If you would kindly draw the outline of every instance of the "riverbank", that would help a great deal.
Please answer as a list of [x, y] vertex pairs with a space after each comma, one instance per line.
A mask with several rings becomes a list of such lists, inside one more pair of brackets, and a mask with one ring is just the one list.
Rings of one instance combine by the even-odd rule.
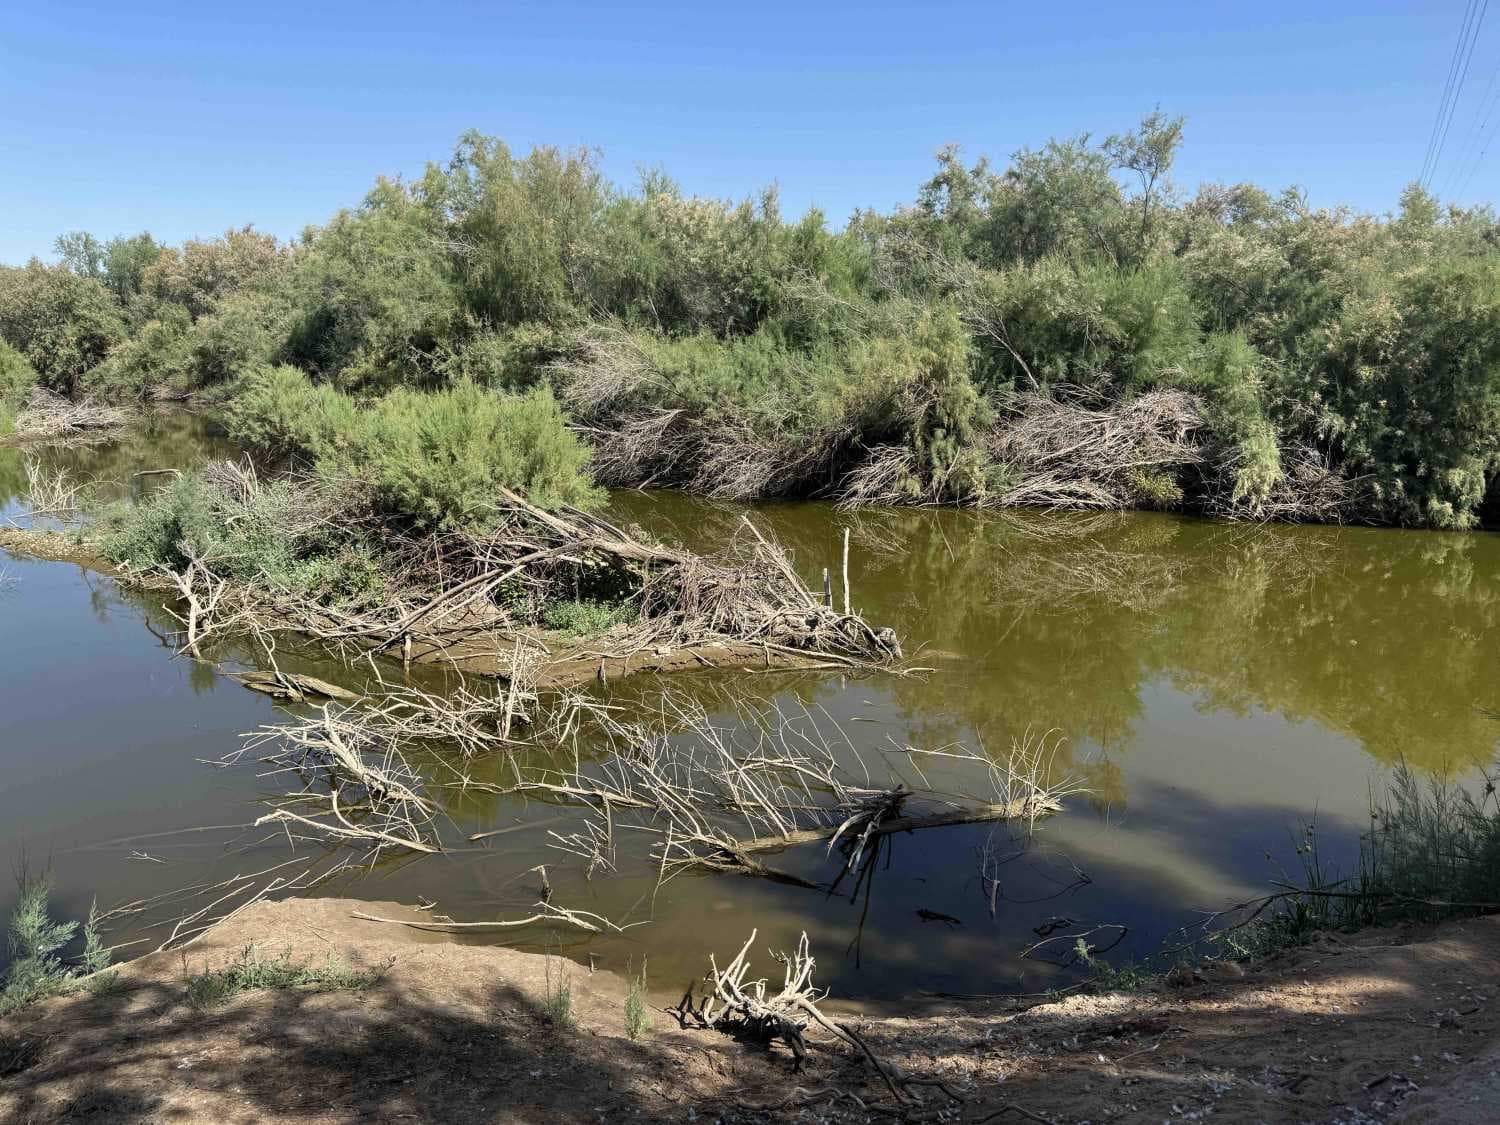
[[[799, 1075], [780, 1046], [771, 1052], [709, 1032], [681, 1030], [661, 1009], [680, 982], [659, 982], [651, 1028], [634, 1041], [626, 1035], [627, 978], [636, 966], [600, 962], [594, 967], [499, 947], [458, 945], [439, 935], [355, 918], [355, 912], [416, 921], [427, 915], [393, 903], [303, 899], [257, 904], [218, 926], [185, 951], [150, 955], [120, 967], [115, 989], [52, 1000], [0, 1023], [0, 1118], [9, 1121], [492, 1121], [855, 1121], [891, 1119], [889, 1095], [860, 1060], [833, 1046], [813, 1050]], [[853, 1017], [873, 1050], [913, 1074], [939, 1081], [964, 1101], [951, 1104], [938, 1086], [926, 1087], [925, 1120], [946, 1106], [953, 1120], [1162, 1121], [1476, 1122], [1490, 1119], [1500, 1066], [1499, 918], [1331, 936], [1249, 966], [1211, 965], [1133, 993], [1078, 995], [1029, 1007], [1016, 1000], [932, 1000], [911, 1018]], [[189, 1002], [189, 977], [235, 962], [252, 945], [263, 957], [375, 971], [375, 983], [353, 991], [261, 989], [206, 1009]], [[571, 993], [567, 1020], [556, 1018], [559, 982]], [[759, 949], [756, 972], [777, 969]]]
[[[787, 670], [829, 668], [845, 670], [871, 666], [836, 649], [823, 650], [799, 617], [791, 634], [782, 626], [755, 631], [766, 634], [753, 640], [700, 629], [697, 636], [663, 636], [661, 628], [643, 629], [631, 624], [615, 625], [602, 634], [575, 636], [541, 628], [516, 628], [471, 612], [425, 623], [421, 631], [406, 634], [409, 642], [392, 650], [410, 664], [440, 666], [467, 674], [511, 682], [521, 670], [528, 690], [562, 690], [596, 681], [608, 683], [627, 675], [717, 669]], [[182, 585], [158, 570], [134, 570], [116, 565], [102, 554], [96, 542], [82, 535], [55, 531], [0, 527], [0, 548], [36, 560], [73, 563], [133, 588], [173, 597], [182, 595]], [[264, 629], [297, 631], [319, 640], [319, 621], [285, 612], [286, 600], [263, 597], [237, 616]], [[337, 639], [359, 650], [392, 648], [390, 637], [353, 635]], [[820, 613], [807, 590], [800, 587], [803, 615]], [[790, 580], [791, 571], [778, 568], [773, 577]]]

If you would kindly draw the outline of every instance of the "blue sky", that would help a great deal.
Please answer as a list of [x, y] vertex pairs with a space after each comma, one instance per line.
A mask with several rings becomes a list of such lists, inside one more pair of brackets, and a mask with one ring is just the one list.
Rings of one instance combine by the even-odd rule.
[[[599, 147], [611, 178], [633, 182], [637, 167], [662, 166], [691, 192], [737, 198], [775, 180], [788, 213], [820, 205], [838, 226], [854, 206], [888, 207], [911, 199], [944, 142], [1001, 156], [1056, 135], [1123, 130], [1158, 104], [1189, 119], [1175, 180], [1188, 189], [1205, 180], [1305, 186], [1313, 202], [1385, 211], [1420, 170], [1467, 0], [1172, 3], [683, 4], [268, 2], [244, 4], [11, 0], [0, 7], [0, 262], [50, 255], [55, 235], [78, 227], [105, 236], [145, 229], [170, 242], [249, 222], [285, 237], [359, 199], [378, 173], [417, 173], [472, 126], [523, 149], [538, 143]], [[1464, 202], [1492, 199], [1500, 185], [1500, 138], [1471, 177], [1458, 160], [1487, 100], [1500, 100], [1500, 3], [1481, 29], [1435, 185], [1469, 180]]]

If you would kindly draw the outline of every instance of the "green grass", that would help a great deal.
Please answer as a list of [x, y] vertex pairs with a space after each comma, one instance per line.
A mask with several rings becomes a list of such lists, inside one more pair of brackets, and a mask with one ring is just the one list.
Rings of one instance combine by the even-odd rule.
[[571, 985], [568, 979], [566, 960], [548, 955], [545, 964], [545, 991], [543, 1011], [550, 1024], [559, 1031], [569, 1029], [573, 1026]]
[[543, 622], [547, 628], [577, 636], [589, 636], [601, 634], [617, 624], [633, 621], [637, 616], [637, 606], [628, 602], [610, 602], [591, 600], [571, 600], [551, 603], [544, 611]]
[[1304, 826], [1295, 844], [1300, 873], [1282, 873], [1276, 884], [1283, 889], [1273, 908], [1244, 924], [1232, 924], [1208, 936], [1222, 957], [1235, 960], [1251, 959], [1304, 943], [1318, 933], [1413, 921], [1431, 923], [1474, 914], [1500, 912], [1500, 805], [1495, 778], [1487, 776], [1477, 789], [1439, 778], [1422, 779], [1403, 763], [1395, 768], [1384, 792], [1372, 797], [1369, 829], [1362, 835], [1357, 868], [1341, 873], [1322, 856], [1315, 823]]
[[300, 989], [313, 992], [360, 991], [373, 986], [383, 975], [384, 970], [364, 971], [346, 966], [331, 954], [322, 965], [293, 963], [289, 949], [275, 958], [264, 958], [253, 944], [245, 947], [233, 962], [216, 969], [205, 969], [186, 978], [185, 992], [188, 1002], [196, 1008], [206, 1009], [218, 1006], [243, 993], [265, 989]]
[[644, 962], [640, 973], [631, 977], [624, 1008], [626, 1033], [631, 1040], [638, 1040], [652, 1025], [651, 1013], [646, 1001], [646, 970]]

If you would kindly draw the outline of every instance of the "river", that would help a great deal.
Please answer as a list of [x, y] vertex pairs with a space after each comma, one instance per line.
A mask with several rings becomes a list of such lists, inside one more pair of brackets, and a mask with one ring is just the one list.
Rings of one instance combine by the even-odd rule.
[[[875, 763], [889, 762], [900, 748], [965, 745], [1002, 759], [1018, 741], [1044, 739], [1057, 747], [1053, 773], [1076, 775], [1088, 788], [1026, 843], [1002, 826], [968, 825], [895, 837], [867, 890], [854, 899], [737, 876], [681, 876], [659, 887], [645, 858], [593, 879], [548, 836], [578, 817], [570, 809], [471, 792], [444, 796], [454, 846], [440, 856], [392, 859], [325, 884], [318, 893], [436, 904], [458, 920], [518, 917], [537, 899], [536, 864], [547, 864], [556, 902], [647, 925], [605, 938], [530, 934], [512, 944], [553, 949], [619, 971], [646, 962], [654, 985], [679, 989], [758, 928], [760, 945], [787, 949], [805, 928], [834, 995], [872, 1005], [935, 994], [1034, 991], [1066, 978], [1042, 956], [1019, 956], [1040, 935], [1102, 925], [1114, 958], [1144, 957], [1201, 910], [1264, 890], [1313, 818], [1325, 858], [1348, 866], [1375, 787], [1398, 760], [1434, 777], [1468, 780], [1496, 757], [1500, 695], [1493, 672], [1500, 645], [1500, 537], [1381, 529], [1228, 525], [1147, 513], [1105, 515], [898, 510], [849, 515], [819, 503], [756, 505], [754, 520], [788, 545], [809, 580], [838, 565], [844, 528], [850, 529], [852, 601], [872, 623], [895, 627], [922, 674], [851, 678], [829, 673], [686, 673], [671, 682], [722, 712], [726, 691], [815, 717]], [[212, 766], [248, 733], [286, 713], [210, 666], [174, 656], [165, 635], [175, 626], [162, 604], [79, 566], [0, 555], [0, 866], [49, 871], [60, 913], [141, 901], [108, 934], [125, 955], [155, 947], [164, 921], [207, 904], [175, 893], [287, 862], [287, 841], [244, 829], [275, 785], [250, 766]], [[59, 451], [0, 450], [0, 518], [17, 516], [26, 455], [66, 468], [124, 502], [161, 482], [136, 471], [182, 467], [233, 451], [204, 419], [169, 413], [111, 443]], [[666, 492], [616, 493], [610, 515], [692, 548], [709, 549], [737, 532], [743, 508]], [[284, 652], [281, 666], [347, 681], [349, 674], [315, 652]], [[812, 876], [829, 874], [822, 847], [777, 856], [778, 866]], [[616, 698], [651, 703], [663, 685], [645, 680], [619, 684]], [[500, 758], [471, 764], [474, 777], [504, 780], [509, 766]], [[226, 670], [254, 666], [250, 650], [229, 653]], [[476, 844], [468, 835], [506, 830]]]

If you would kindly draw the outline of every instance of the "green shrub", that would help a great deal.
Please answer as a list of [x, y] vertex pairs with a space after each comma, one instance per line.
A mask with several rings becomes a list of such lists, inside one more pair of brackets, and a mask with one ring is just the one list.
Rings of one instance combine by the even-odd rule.
[[527, 323], [503, 332], [486, 331], [480, 332], [459, 343], [443, 346], [434, 365], [434, 372], [440, 382], [450, 384], [468, 381], [489, 389], [513, 391], [526, 390], [537, 383], [546, 367], [557, 359], [566, 347], [565, 334], [544, 324]]
[[228, 409], [227, 422], [232, 434], [251, 447], [274, 453], [299, 452], [312, 460], [320, 473], [366, 482], [383, 513], [418, 529], [486, 525], [496, 511], [501, 487], [517, 491], [542, 507], [592, 507], [601, 499], [588, 474], [589, 453], [571, 431], [550, 390], [542, 386], [522, 395], [489, 392], [469, 381], [431, 393], [400, 389], [362, 406], [326, 385], [316, 385], [295, 369], [281, 365], [252, 372]]
[[625, 1004], [625, 1024], [628, 1037], [632, 1040], [638, 1040], [651, 1027], [652, 1021], [651, 1013], [646, 1000], [646, 971], [644, 964], [639, 975], [632, 975]]
[[122, 565], [181, 571], [191, 555], [211, 563], [216, 574], [245, 583], [259, 584], [340, 605], [378, 597], [383, 581], [378, 561], [354, 531], [308, 512], [304, 487], [286, 480], [263, 482], [246, 498], [232, 497], [206, 484], [200, 475], [186, 474], [146, 501], [106, 515], [102, 548], [107, 557]]
[[60, 955], [79, 929], [76, 922], [51, 920], [48, 903], [49, 885], [45, 879], [32, 879], [22, 874], [19, 883], [19, 897], [10, 917], [7, 934], [9, 961], [0, 990], [0, 1016], [8, 1015], [31, 1004], [66, 991], [78, 973], [96, 974], [109, 965], [109, 952], [103, 945], [97, 929], [96, 914], [92, 907], [84, 930], [85, 948], [82, 966], [76, 970], [65, 963]]
[[271, 363], [285, 344], [291, 314], [287, 298], [279, 291], [265, 292], [258, 289], [232, 294], [219, 301], [211, 312], [195, 321], [190, 341], [193, 382], [196, 388], [218, 387]]
[[297, 368], [285, 365], [266, 365], [254, 369], [245, 376], [225, 411], [225, 423], [232, 437], [247, 447], [272, 456], [301, 455], [311, 460], [332, 455], [341, 441], [348, 441], [358, 426], [357, 411], [353, 400], [328, 386], [314, 383]]
[[162, 317], [143, 324], [132, 337], [115, 347], [105, 360], [81, 375], [77, 389], [80, 393], [116, 402], [140, 398], [153, 390], [184, 394], [193, 388], [191, 345], [191, 321], [186, 311], [176, 306], [168, 305], [162, 309]]
[[34, 261], [23, 268], [0, 268], [0, 336], [24, 356], [46, 387], [61, 394], [72, 395], [82, 375], [99, 362], [125, 335], [125, 328], [111, 293], [96, 278], [77, 276], [64, 267], [48, 267]]
[[591, 636], [601, 634], [617, 624], [633, 621], [639, 612], [633, 603], [614, 603], [589, 600], [574, 600], [552, 603], [544, 610], [543, 621], [547, 628], [580, 636]]
[[0, 403], [17, 404], [23, 401], [38, 381], [38, 374], [22, 354], [3, 340], [0, 340]]
[[430, 355], [453, 334], [462, 312], [435, 214], [396, 184], [381, 180], [358, 210], [339, 212], [328, 225], [312, 233], [309, 250], [298, 258], [288, 289], [292, 311], [283, 352], [285, 358], [344, 390], [379, 391], [396, 385], [419, 386], [430, 380]]
[[588, 476], [589, 452], [571, 431], [549, 389], [542, 387], [522, 395], [496, 394], [466, 382], [444, 391], [429, 394], [398, 389], [357, 414], [351, 433], [337, 436], [332, 450], [318, 457], [319, 469], [369, 482], [379, 504], [390, 514], [419, 528], [466, 526], [483, 527], [493, 519], [501, 487], [512, 489], [543, 508], [594, 507], [602, 498]]

